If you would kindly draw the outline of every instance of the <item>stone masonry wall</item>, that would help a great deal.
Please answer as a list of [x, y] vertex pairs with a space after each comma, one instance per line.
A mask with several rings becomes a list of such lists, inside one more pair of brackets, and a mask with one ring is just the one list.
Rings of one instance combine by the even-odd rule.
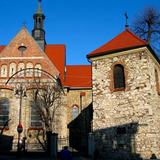
[[[143, 158], [150, 158], [153, 153], [160, 158], [160, 108], [159, 104], [160, 100], [159, 95], [156, 89], [155, 73], [155, 69], [157, 69], [160, 75], [160, 69], [159, 65], [153, 57], [149, 55], [148, 51], [144, 49], [145, 50], [141, 50], [134, 52], [130, 53], [130, 51], [126, 54], [115, 54], [92, 60], [93, 84], [93, 128], [95, 133], [96, 147], [101, 153], [103, 155], [102, 157], [110, 156], [115, 159], [121, 156], [126, 155], [123, 157], [132, 156], [140, 156]], [[122, 64], [125, 69], [126, 87], [125, 91], [113, 91], [113, 82], [112, 69], [114, 64]], [[117, 154], [112, 154], [113, 152], [116, 153], [117, 151]], [[126, 131], [123, 129], [126, 128]], [[117, 155], [117, 157], [113, 156]]]
[[[26, 98], [22, 98], [22, 118], [21, 122], [23, 127], [23, 131], [21, 134], [21, 138], [26, 137], [26, 148], [33, 151], [33, 150], [42, 149], [37, 139], [37, 135], [39, 134], [39, 137], [43, 143], [43, 138], [42, 140], [43, 134], [43, 130], [34, 128], [31, 127], [31, 97], [29, 91]], [[3, 89], [1, 89], [0, 92], [0, 98], [8, 98], [9, 102], [9, 119], [10, 119], [8, 128], [4, 130], [3, 135], [13, 136], [13, 142], [12, 149], [15, 150], [17, 149], [18, 135], [17, 128], [19, 121], [19, 115], [20, 103], [20, 99], [14, 95], [14, 92], [9, 90]], [[67, 131], [67, 118], [66, 98], [63, 98], [62, 103], [62, 105], [56, 110], [56, 114], [55, 119], [53, 126], [55, 133], [58, 133], [59, 136], [63, 136], [66, 137], [68, 132]]]

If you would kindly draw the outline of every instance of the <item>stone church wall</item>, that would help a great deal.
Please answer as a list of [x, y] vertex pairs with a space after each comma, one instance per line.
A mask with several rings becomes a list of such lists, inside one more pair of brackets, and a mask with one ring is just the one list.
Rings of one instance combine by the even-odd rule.
[[[143, 48], [143, 49], [127, 51], [119, 53], [106, 56], [99, 57], [92, 60], [93, 84], [93, 128], [95, 135], [96, 147], [103, 156], [115, 159], [125, 158], [133, 156], [145, 158], [150, 158], [153, 153], [160, 158], [160, 109], [159, 104], [160, 100], [158, 92], [156, 89], [155, 69], [157, 69], [159, 75], [160, 71], [159, 64], [147, 50]], [[112, 68], [116, 64], [123, 64], [125, 71], [126, 85], [126, 89], [123, 91], [114, 91], [113, 84]]]
[[[91, 102], [91, 90], [89, 89], [85, 90], [71, 90], [71, 91], [67, 93], [66, 89], [64, 89], [65, 94], [63, 95], [62, 102], [62, 106], [61, 106], [57, 109], [55, 118], [53, 126], [55, 133], [58, 133], [59, 138], [67, 138], [69, 133], [68, 131], [67, 124], [69, 124], [72, 120], [72, 109], [71, 109], [75, 104], [80, 105], [80, 94], [82, 91], [86, 93], [82, 100], [82, 109], [86, 108]], [[42, 150], [42, 146], [39, 143], [37, 138], [38, 134], [41, 141], [42, 143], [44, 134], [42, 129], [31, 128], [31, 124], [30, 126], [31, 120], [31, 96], [31, 92], [27, 92], [27, 96], [26, 98], [22, 98], [22, 119], [23, 131], [21, 134], [21, 138], [26, 137], [26, 149], [31, 150]], [[9, 123], [9, 127], [4, 130], [3, 135], [5, 135], [13, 137], [13, 141], [12, 148], [14, 150], [18, 149], [17, 148], [18, 137], [17, 126], [19, 122], [19, 116], [20, 98], [16, 97], [13, 91], [4, 89], [0, 89], [0, 98], [8, 98], [9, 102], [9, 119], [10, 119]], [[68, 145], [68, 141], [66, 143], [65, 145]], [[80, 115], [80, 111], [79, 109], [79, 113]]]

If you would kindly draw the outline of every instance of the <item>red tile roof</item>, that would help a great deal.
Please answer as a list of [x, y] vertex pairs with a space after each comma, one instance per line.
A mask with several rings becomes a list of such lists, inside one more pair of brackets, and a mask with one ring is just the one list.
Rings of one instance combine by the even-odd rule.
[[117, 51], [124, 49], [128, 49], [130, 48], [144, 46], [149, 44], [145, 41], [136, 36], [136, 35], [127, 29], [121, 33], [110, 41], [105, 44], [97, 49], [93, 51], [86, 56], [89, 57], [87, 58], [92, 57], [105, 54], [112, 52]]
[[63, 81], [64, 76], [64, 72], [66, 60], [66, 50], [65, 45], [46, 45], [45, 48], [45, 52], [49, 58], [59, 71], [60, 73], [61, 78]]
[[92, 86], [91, 81], [91, 65], [67, 65], [66, 68], [66, 78], [64, 82], [63, 83], [64, 86], [68, 86], [72, 88], [90, 88]]
[[0, 52], [6, 47], [4, 46], [0, 46]]

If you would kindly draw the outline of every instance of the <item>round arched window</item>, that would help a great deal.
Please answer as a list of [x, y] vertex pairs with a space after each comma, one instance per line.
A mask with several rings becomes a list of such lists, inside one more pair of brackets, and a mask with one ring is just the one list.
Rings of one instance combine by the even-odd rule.
[[74, 105], [72, 108], [72, 119], [74, 119], [78, 116], [79, 112], [79, 109], [77, 105]]

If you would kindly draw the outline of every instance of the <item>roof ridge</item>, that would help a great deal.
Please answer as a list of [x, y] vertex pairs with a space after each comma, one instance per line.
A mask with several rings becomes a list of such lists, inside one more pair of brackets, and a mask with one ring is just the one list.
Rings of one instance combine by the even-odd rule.
[[142, 41], [143, 43], [148, 44], [147, 41], [146, 41], [142, 39], [131, 31], [132, 30], [127, 29], [126, 30], [122, 32], [122, 33], [126, 31], [128, 32], [138, 40]]
[[141, 46], [145, 45], [149, 45], [148, 44], [145, 40], [143, 40], [128, 29], [126, 29], [120, 33], [116, 36], [107, 42], [96, 49], [92, 51], [92, 52], [87, 55], [88, 59], [91, 55], [92, 56], [99, 54], [99, 55], [103, 53], [110, 53], [112, 51], [124, 49]]

